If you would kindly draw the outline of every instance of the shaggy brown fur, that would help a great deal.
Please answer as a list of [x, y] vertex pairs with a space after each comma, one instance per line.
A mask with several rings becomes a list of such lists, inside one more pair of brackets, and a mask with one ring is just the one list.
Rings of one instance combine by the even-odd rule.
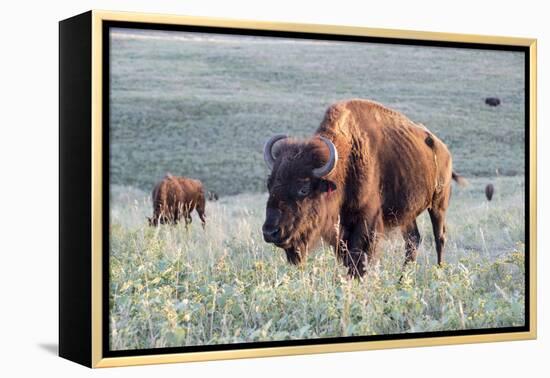
[[177, 224], [182, 217], [185, 221], [186, 227], [192, 222], [191, 213], [195, 208], [197, 212], [204, 228], [206, 220], [205, 217], [205, 196], [202, 183], [198, 180], [182, 177], [178, 177], [167, 174], [155, 187], [152, 192], [153, 210], [153, 217], [149, 218], [149, 224], [153, 226], [168, 223]]
[[[451, 194], [451, 180], [461, 181], [461, 177], [453, 173], [451, 155], [445, 144], [424, 126], [413, 122], [400, 113], [368, 100], [354, 99], [334, 104], [329, 107], [321, 124], [311, 139], [304, 141], [285, 139], [274, 148], [275, 160], [268, 182], [269, 195], [264, 226], [264, 239], [284, 249], [289, 262], [298, 264], [305, 260], [306, 253], [321, 238], [330, 243], [352, 276], [359, 277], [365, 273], [366, 262], [376, 261], [378, 239], [387, 229], [399, 227], [406, 242], [405, 262], [414, 261], [421, 238], [415, 219], [425, 210], [429, 211], [435, 237], [438, 264], [442, 263], [445, 240], [445, 217]], [[339, 156], [335, 169], [327, 176], [320, 179], [312, 175], [312, 170], [324, 165], [328, 159], [328, 148], [317, 136], [324, 136], [334, 143]]]

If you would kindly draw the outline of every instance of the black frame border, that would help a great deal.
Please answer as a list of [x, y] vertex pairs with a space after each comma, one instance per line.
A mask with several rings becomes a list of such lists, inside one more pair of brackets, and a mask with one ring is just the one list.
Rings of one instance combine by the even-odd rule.
[[91, 244], [92, 195], [91, 180], [92, 149], [90, 128], [93, 109], [90, 105], [92, 96], [92, 12], [90, 11], [59, 22], [59, 188], [59, 313], [58, 333], [59, 347], [59, 356], [86, 366], [92, 366], [92, 310], [91, 295], [92, 289], [90, 261], [92, 255]]
[[[103, 146], [102, 167], [103, 180], [102, 227], [103, 231], [102, 272], [102, 358], [201, 352], [298, 346], [366, 342], [370, 341], [418, 339], [441, 337], [464, 336], [526, 332], [531, 331], [530, 316], [531, 293], [530, 288], [530, 250], [530, 183], [531, 176], [530, 167], [531, 160], [530, 147], [531, 138], [530, 127], [531, 58], [529, 46], [506, 45], [463, 42], [440, 41], [398, 38], [332, 34], [221, 27], [153, 23], [122, 21], [102, 21], [102, 82], [103, 86], [102, 101], [102, 142]], [[133, 29], [192, 32], [264, 37], [272, 37], [386, 44], [505, 51], [523, 52], [525, 69], [524, 79], [525, 83], [525, 236], [525, 326], [398, 334], [344, 337], [224, 344], [143, 349], [120, 350], [114, 351], [109, 349], [110, 336], [109, 331], [110, 288], [109, 273], [110, 238], [108, 232], [110, 208], [109, 200], [110, 196], [110, 146], [109, 142], [110, 120], [110, 27]]]

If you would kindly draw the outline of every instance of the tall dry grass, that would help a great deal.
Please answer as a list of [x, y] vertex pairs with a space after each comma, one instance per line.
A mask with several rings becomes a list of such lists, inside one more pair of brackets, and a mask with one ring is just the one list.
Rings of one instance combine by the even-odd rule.
[[495, 181], [496, 192], [492, 203], [483, 198], [484, 179], [472, 179], [469, 188], [455, 189], [448, 219], [449, 234], [444, 267], [436, 267], [430, 220], [425, 214], [418, 219], [423, 238], [417, 263], [402, 269], [404, 244], [398, 233], [389, 233], [381, 246], [382, 257], [379, 265], [370, 269], [363, 282], [347, 279], [344, 268], [337, 262], [331, 249], [322, 244], [311, 254], [304, 268], [289, 267], [282, 251], [263, 242], [261, 232], [266, 197], [262, 194], [238, 195], [207, 203], [207, 229], [203, 231], [196, 220], [187, 232], [184, 225], [150, 228], [144, 218], [152, 212], [149, 196], [139, 190], [121, 187], [113, 188], [111, 199], [110, 252], [110, 345], [113, 350], [309, 338], [321, 338], [354, 335], [370, 335], [518, 326], [524, 323], [524, 234], [523, 180], [516, 178], [501, 178]]

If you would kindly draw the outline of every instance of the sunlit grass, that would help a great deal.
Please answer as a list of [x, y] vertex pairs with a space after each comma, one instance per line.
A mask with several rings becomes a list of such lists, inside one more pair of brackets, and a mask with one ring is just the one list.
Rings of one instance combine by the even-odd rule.
[[263, 242], [260, 231], [264, 213], [265, 195], [255, 194], [226, 197], [215, 203], [207, 203], [207, 229], [203, 231], [196, 220], [187, 232], [183, 225], [148, 228], [145, 217], [152, 211], [148, 195], [138, 190], [119, 187], [113, 189], [110, 234], [110, 343], [112, 349], [127, 349], [310, 338], [518, 326], [524, 324], [524, 234], [523, 181], [516, 178], [493, 179], [497, 191], [492, 203], [483, 199], [484, 179], [473, 180], [468, 188], [455, 190], [448, 221], [449, 231], [445, 265], [437, 268], [429, 219], [424, 214], [418, 221], [424, 239], [417, 262], [403, 270], [404, 245], [398, 233], [390, 233], [381, 246], [382, 257], [379, 265], [371, 269], [362, 282], [348, 279], [343, 268], [329, 248], [321, 244], [309, 257], [303, 269], [288, 265], [282, 251]]

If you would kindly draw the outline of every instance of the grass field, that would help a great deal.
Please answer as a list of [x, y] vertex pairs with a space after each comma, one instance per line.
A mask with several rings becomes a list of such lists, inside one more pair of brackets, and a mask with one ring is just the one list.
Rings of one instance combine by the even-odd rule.
[[[115, 350], [224, 343], [516, 326], [524, 324], [525, 259], [523, 57], [520, 53], [402, 46], [363, 45], [212, 36], [116, 30], [111, 39], [110, 218], [110, 347]], [[262, 144], [273, 133], [285, 132], [297, 136], [309, 136], [318, 125], [328, 104], [350, 97], [370, 98], [395, 108], [429, 127], [451, 147], [455, 169], [469, 179], [469, 187], [454, 188], [448, 218], [449, 231], [445, 266], [436, 268], [431, 224], [425, 213], [418, 220], [423, 239], [417, 263], [403, 270], [404, 244], [399, 234], [389, 233], [381, 245], [381, 263], [370, 270], [363, 281], [349, 280], [329, 248], [320, 244], [302, 269], [287, 265], [283, 252], [262, 241], [261, 230], [265, 209], [267, 172], [262, 157]], [[207, 231], [202, 230], [196, 217], [190, 229], [179, 226], [148, 227], [146, 217], [152, 214], [151, 186], [167, 172], [198, 178], [221, 196], [219, 202], [207, 202]], [[493, 109], [483, 104], [485, 96], [500, 96], [503, 105]], [[482, 191], [487, 183], [495, 184], [495, 197], [488, 203]]]
[[404, 244], [398, 234], [390, 234], [381, 246], [382, 256], [380, 264], [370, 272], [362, 282], [347, 279], [345, 271], [328, 247], [321, 245], [309, 258], [302, 270], [288, 265], [282, 251], [264, 243], [261, 234], [265, 202], [265, 194], [251, 194], [228, 197], [207, 206], [207, 229], [203, 232], [196, 217], [188, 232], [183, 225], [152, 228], [146, 225], [145, 218], [152, 211], [148, 194], [138, 190], [121, 187], [114, 188], [111, 233], [111, 348], [125, 349], [308, 338], [516, 326], [524, 324], [524, 209], [521, 196], [523, 181], [517, 178], [502, 178], [495, 181], [498, 195], [491, 203], [483, 200], [484, 179], [473, 180], [468, 188], [456, 190], [449, 216], [449, 241], [446, 251], [447, 264], [441, 269], [436, 266], [431, 225], [427, 216], [419, 217], [419, 227], [424, 238], [417, 262], [403, 271]]
[[[376, 45], [297, 41], [279, 42], [269, 39], [264, 41], [223, 38], [152, 38], [155, 34], [140, 38], [119, 32], [111, 41], [111, 180], [113, 184], [134, 186], [148, 191], [167, 171], [200, 179], [210, 189], [222, 195], [265, 191], [266, 168], [262, 161], [262, 144], [272, 135], [282, 133], [300, 137], [310, 136], [318, 126], [327, 107], [333, 102], [356, 97], [375, 100], [403, 112], [412, 119], [424, 124], [450, 146], [457, 171], [470, 176], [493, 176], [497, 170], [503, 175], [522, 175], [524, 171], [524, 81], [523, 55], [519, 53], [387, 45]], [[500, 96], [503, 105], [495, 108], [484, 105], [486, 96]]]

